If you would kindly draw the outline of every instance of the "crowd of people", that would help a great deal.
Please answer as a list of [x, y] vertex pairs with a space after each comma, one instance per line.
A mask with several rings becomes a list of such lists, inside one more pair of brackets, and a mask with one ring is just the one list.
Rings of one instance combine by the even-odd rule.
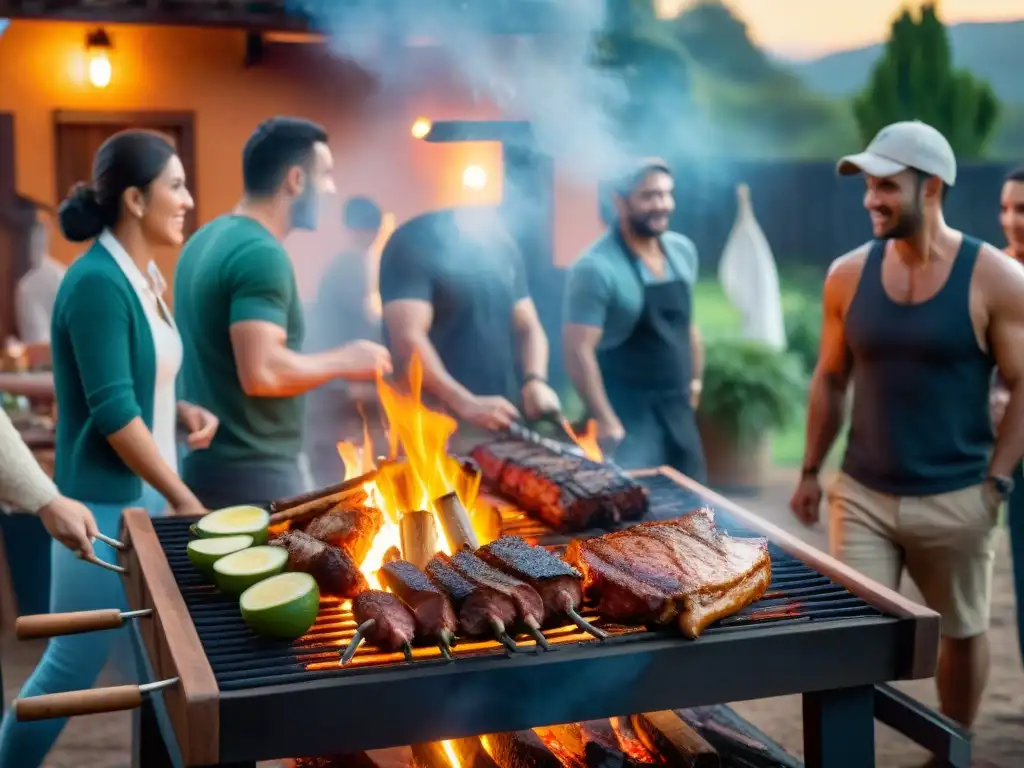
[[[462, 207], [422, 214], [402, 224], [388, 239], [377, 263], [370, 253], [383, 225], [380, 207], [364, 196], [345, 203], [342, 253], [326, 268], [311, 306], [303, 307], [284, 240], [293, 229], [316, 229], [324, 198], [334, 194], [334, 162], [325, 129], [306, 120], [281, 116], [260, 124], [243, 149], [243, 197], [234, 210], [211, 220], [186, 240], [183, 226], [193, 205], [182, 163], [169, 140], [157, 133], [132, 129], [113, 136], [96, 153], [91, 181], [76, 186], [57, 211], [63, 237], [88, 246], [62, 275], [38, 262], [25, 294], [24, 326], [50, 348], [58, 414], [53, 481], [37, 466], [8, 417], [0, 414], [0, 499], [39, 516], [54, 539], [50, 610], [58, 612], [123, 606], [120, 577], [87, 561], [114, 557], [96, 535], [116, 536], [124, 507], [188, 516], [238, 504], [262, 504], [337, 481], [342, 470], [335, 443], [361, 440], [365, 423], [383, 439], [374, 379], [402, 373], [414, 354], [422, 361], [424, 400], [454, 417], [459, 427], [450, 449], [458, 454], [521, 419], [563, 418], [561, 399], [548, 382], [549, 348], [515, 239], [493, 207]], [[1024, 257], [1024, 172], [1010, 177], [1004, 190], [1003, 221], [1010, 244], [1005, 253], [945, 224], [943, 198], [956, 179], [956, 160], [946, 139], [928, 125], [910, 121], [887, 127], [864, 152], [841, 160], [840, 174], [863, 173], [874, 240], [834, 261], [825, 281], [821, 352], [809, 399], [806, 455], [791, 508], [804, 523], [815, 524], [825, 500], [819, 477], [843, 423], [847, 390], [852, 390], [851, 428], [841, 472], [827, 491], [832, 553], [872, 578], [895, 589], [905, 568], [943, 620], [938, 682], [942, 711], [969, 728], [976, 715], [988, 668], [986, 637], [998, 509], [1008, 499], [1019, 580], [1024, 561]], [[563, 318], [564, 364], [608, 455], [625, 468], [668, 465], [703, 483], [706, 470], [696, 419], [702, 387], [702, 348], [692, 300], [699, 259], [692, 241], [668, 228], [674, 208], [673, 172], [663, 160], [639, 158], [612, 184], [614, 212], [607, 230], [568, 269]], [[55, 637], [19, 695], [23, 697], [91, 687], [109, 657], [111, 632]], [[64, 725], [60, 720], [20, 723], [8, 715], [0, 728], [0, 766], [41, 765]], [[153, 254], [166, 246], [180, 247], [171, 308]]]

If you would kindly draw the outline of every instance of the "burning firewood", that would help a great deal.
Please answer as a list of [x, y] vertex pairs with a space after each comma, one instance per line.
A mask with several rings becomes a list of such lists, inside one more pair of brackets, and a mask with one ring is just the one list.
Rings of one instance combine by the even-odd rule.
[[597, 740], [582, 724], [569, 724], [533, 729], [553, 754], [557, 756], [565, 768], [623, 768], [626, 764], [626, 759], [621, 750]]
[[372, 481], [380, 470], [379, 468], [365, 474], [328, 487], [272, 502], [270, 506], [270, 525], [277, 525], [288, 521], [297, 522], [305, 520], [322, 513], [339, 504], [356, 505], [363, 503], [366, 499], [365, 484]]
[[631, 719], [635, 731], [640, 740], [651, 753], [662, 755], [671, 763], [677, 762], [690, 768], [720, 768], [721, 762], [718, 751], [712, 746], [674, 712], [664, 711], [634, 715]]
[[563, 768], [561, 761], [551, 751], [534, 731], [530, 730], [490, 734], [479, 737], [484, 749], [499, 768]]
[[675, 713], [695, 730], [699, 732], [707, 742], [716, 748], [727, 764], [732, 760], [738, 764], [754, 766], [758, 768], [798, 768], [803, 764], [779, 746], [773, 740], [746, 721], [727, 705], [716, 705], [679, 710]]
[[479, 542], [470, 520], [468, 512], [455, 492], [450, 492], [435, 500], [434, 503], [441, 526], [452, 552], [464, 548], [475, 550], [479, 548]]
[[285, 762], [286, 768], [419, 768], [411, 748], [403, 747], [362, 752], [309, 758], [300, 758]]
[[430, 559], [439, 550], [437, 532], [433, 512], [422, 510], [415, 510], [404, 513], [400, 521], [401, 548], [404, 559], [421, 569], [425, 568]]
[[403, 650], [408, 661], [412, 660], [411, 644], [415, 636], [415, 617], [395, 595], [378, 590], [365, 590], [355, 597], [352, 602], [352, 612], [358, 626], [352, 639], [343, 654], [341, 660], [342, 665], [349, 663], [360, 645], [365, 639], [381, 650], [390, 651]]
[[459, 765], [463, 768], [497, 768], [496, 764], [485, 751], [479, 739], [475, 737], [470, 738], [447, 740], [414, 745], [411, 749], [421, 768], [454, 768]]

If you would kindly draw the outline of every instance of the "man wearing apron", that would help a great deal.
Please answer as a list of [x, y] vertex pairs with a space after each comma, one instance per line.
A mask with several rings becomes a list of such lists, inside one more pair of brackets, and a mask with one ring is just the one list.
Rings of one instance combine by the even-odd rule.
[[407, 222], [396, 230], [383, 249], [380, 268], [380, 287], [386, 341], [394, 357], [396, 370], [402, 371], [415, 351], [423, 364], [425, 404], [452, 413], [460, 424], [449, 450], [462, 454], [519, 418], [520, 409], [531, 419], [560, 410], [559, 398], [546, 382], [548, 369], [548, 341], [527, 288], [525, 269], [516, 245], [493, 208], [467, 207], [426, 213]]
[[595, 421], [602, 445], [624, 469], [668, 465], [702, 483], [705, 477], [705, 462], [694, 413], [700, 393], [701, 351], [696, 327], [692, 322], [692, 286], [697, 274], [697, 253], [690, 239], [667, 230], [674, 206], [672, 173], [662, 160], [642, 160], [614, 190], [616, 216], [609, 230], [583, 254], [570, 270], [566, 291], [564, 345], [566, 369]]

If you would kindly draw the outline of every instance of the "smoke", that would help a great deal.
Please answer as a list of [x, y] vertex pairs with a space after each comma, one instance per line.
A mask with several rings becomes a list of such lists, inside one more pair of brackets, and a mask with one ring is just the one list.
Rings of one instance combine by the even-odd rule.
[[327, 36], [332, 53], [359, 65], [377, 79], [382, 97], [406, 95], [427, 83], [438, 71], [423, 64], [430, 59], [454, 75], [476, 100], [495, 104], [507, 119], [531, 121], [535, 148], [554, 157], [562, 171], [583, 182], [592, 181], [618, 174], [627, 166], [629, 151], [617, 135], [613, 113], [625, 104], [628, 94], [622, 74], [597, 65], [595, 45], [600, 32], [606, 29], [605, 0], [292, 0], [293, 9], [303, 13]]

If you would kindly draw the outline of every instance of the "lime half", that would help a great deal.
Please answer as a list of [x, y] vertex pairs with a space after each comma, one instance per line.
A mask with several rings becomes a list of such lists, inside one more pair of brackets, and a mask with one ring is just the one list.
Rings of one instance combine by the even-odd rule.
[[213, 565], [214, 579], [217, 586], [221, 591], [231, 595], [237, 596], [253, 585], [265, 579], [278, 574], [286, 567], [288, 555], [286, 550], [276, 546], [264, 545], [250, 547], [219, 558]]
[[225, 508], [211, 512], [198, 520], [193, 527], [196, 534], [203, 538], [242, 535], [251, 535], [257, 545], [263, 544], [267, 541], [270, 516], [267, 511], [259, 507], [248, 505], [241, 505]]
[[245, 549], [253, 545], [255, 539], [250, 535], [237, 535], [212, 538], [190, 540], [187, 546], [188, 557], [199, 570], [208, 575], [212, 574], [213, 564], [222, 557], [237, 551]]
[[288, 572], [268, 578], [250, 587], [242, 593], [239, 603], [241, 614], [247, 625], [258, 634], [270, 637], [293, 639], [300, 637], [311, 628], [317, 617], [319, 605], [319, 591], [316, 581], [309, 574], [298, 572]]

